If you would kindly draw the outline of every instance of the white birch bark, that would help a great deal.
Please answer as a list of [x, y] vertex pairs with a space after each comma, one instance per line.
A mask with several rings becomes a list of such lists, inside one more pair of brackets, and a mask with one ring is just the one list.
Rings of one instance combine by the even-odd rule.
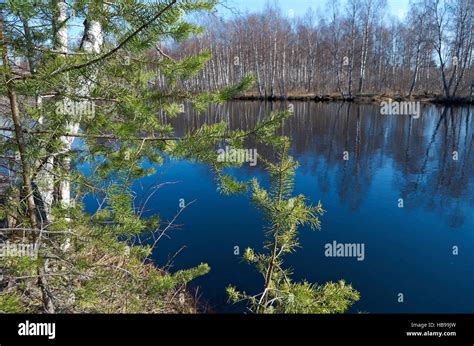
[[[84, 32], [81, 44], [81, 48], [84, 53], [100, 53], [103, 42], [103, 37], [102, 28], [100, 22], [95, 20], [87, 21], [84, 22]], [[79, 88], [73, 93], [82, 100], [87, 100], [94, 86], [98, 71], [95, 68], [88, 77], [79, 79]], [[70, 179], [67, 177], [60, 182], [59, 192], [60, 194], [60, 200], [64, 208], [67, 208], [71, 206], [71, 188]], [[80, 126], [81, 114], [72, 114], [70, 120], [66, 126], [66, 132], [69, 134], [74, 135], [78, 133]], [[67, 153], [71, 150], [74, 140], [74, 136], [61, 136], [62, 147], [62, 151]], [[61, 165], [67, 174], [71, 168], [71, 157], [66, 154]]]
[[[50, 216], [52, 204], [54, 200], [54, 184], [55, 186], [53, 171], [54, 169], [55, 159], [54, 155], [50, 155], [45, 159], [45, 163], [40, 168], [37, 173], [35, 181], [36, 181], [39, 194], [41, 198], [45, 215], [44, 216], [48, 219]], [[53, 2], [53, 6], [57, 6], [57, 18], [54, 19], [55, 23], [52, 27], [56, 27], [55, 50], [62, 53], [67, 53], [68, 49], [68, 34], [67, 27], [65, 23], [67, 19], [67, 6], [65, 0], [58, 0]], [[40, 94], [37, 98], [37, 106], [40, 110], [42, 107], [42, 97]], [[43, 122], [43, 116], [40, 120], [40, 126]], [[48, 220], [40, 220], [44, 222]]]

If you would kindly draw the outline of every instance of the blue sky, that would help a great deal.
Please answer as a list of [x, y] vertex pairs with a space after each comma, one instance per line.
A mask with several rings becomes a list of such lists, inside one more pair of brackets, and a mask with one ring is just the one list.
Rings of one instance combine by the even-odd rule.
[[[328, 0], [271, 0], [269, 1], [279, 3], [281, 9], [285, 12], [290, 13], [289, 11], [292, 10], [295, 16], [304, 15], [308, 8], [312, 8], [314, 12], [318, 12], [319, 9], [323, 14]], [[270, 0], [227, 0], [228, 6], [236, 9], [242, 12], [252, 12], [259, 11], [264, 8], [265, 4]], [[408, 9], [409, 4], [409, 0], [387, 0], [387, 9], [390, 14], [394, 16], [397, 16], [401, 19], [403, 19]], [[345, 0], [339, 0], [341, 5], [345, 5]]]

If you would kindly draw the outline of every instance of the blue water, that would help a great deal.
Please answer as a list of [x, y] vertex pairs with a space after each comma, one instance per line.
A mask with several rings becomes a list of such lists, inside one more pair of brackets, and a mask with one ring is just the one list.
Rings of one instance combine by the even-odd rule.
[[[474, 251], [474, 181], [472, 107], [449, 108], [422, 105], [422, 115], [418, 120], [406, 116], [380, 115], [378, 105], [295, 103], [295, 115], [284, 124], [283, 133], [293, 138], [291, 153], [300, 164], [295, 176], [295, 194], [302, 193], [314, 202], [321, 201], [326, 212], [321, 218], [322, 228], [319, 232], [301, 228], [299, 239], [302, 247], [294, 254], [286, 257], [286, 265], [294, 270], [294, 279], [321, 283], [343, 279], [360, 292], [362, 298], [352, 307], [351, 312], [474, 312]], [[142, 179], [133, 186], [139, 197], [144, 188], [158, 182], [178, 182], [162, 187], [149, 201], [147, 214], [160, 213], [162, 220], [171, 220], [179, 208], [180, 198], [187, 203], [197, 199], [179, 218], [180, 229], [172, 229], [160, 242], [153, 256], [158, 265], [164, 265], [178, 251], [185, 246], [173, 260], [172, 270], [191, 267], [204, 261], [211, 266], [211, 273], [193, 282], [203, 302], [210, 306], [211, 311], [224, 312], [244, 311], [243, 306], [233, 306], [226, 303], [225, 287], [230, 284], [249, 293], [259, 293], [264, 281], [257, 272], [233, 253], [236, 245], [242, 251], [249, 246], [260, 250], [264, 238], [262, 217], [249, 201], [248, 194], [225, 196], [218, 194], [211, 170], [203, 164], [167, 159], [154, 176]], [[203, 114], [185, 114], [172, 121], [179, 135], [200, 124], [215, 122], [224, 119], [230, 122], [232, 128], [247, 128], [270, 111], [287, 108], [286, 103], [231, 102], [222, 107], [212, 108]], [[365, 260], [359, 261], [355, 258], [325, 257], [324, 245], [335, 240], [339, 243], [365, 243]], [[265, 185], [268, 179], [259, 163], [256, 167], [245, 166], [232, 172], [241, 180], [256, 177]], [[342, 160], [343, 151], [349, 151], [349, 161]], [[404, 208], [398, 208], [398, 198], [404, 198]], [[451, 159], [454, 150], [458, 151], [458, 160]], [[459, 247], [459, 255], [453, 255], [453, 246]], [[398, 303], [399, 293], [403, 293], [404, 301]], [[92, 209], [92, 199], [87, 206]]]

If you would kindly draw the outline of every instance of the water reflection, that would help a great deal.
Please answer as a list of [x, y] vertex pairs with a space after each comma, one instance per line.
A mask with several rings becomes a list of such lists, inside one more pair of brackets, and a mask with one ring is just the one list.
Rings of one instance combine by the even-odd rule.
[[[407, 116], [380, 115], [378, 105], [332, 104], [293, 102], [294, 114], [283, 126], [282, 133], [292, 138], [292, 153], [300, 164], [295, 177], [295, 188], [313, 201], [321, 200], [327, 212], [322, 218], [322, 231], [316, 234], [302, 230], [300, 234], [302, 248], [287, 258], [287, 265], [294, 269], [294, 279], [320, 283], [344, 279], [361, 293], [361, 300], [352, 311], [385, 312], [473, 312], [474, 253], [470, 250], [474, 244], [474, 193], [472, 108], [450, 108], [422, 105], [420, 118], [414, 119]], [[259, 248], [263, 241], [261, 216], [249, 202], [247, 195], [225, 196], [217, 194], [209, 167], [184, 161], [167, 160], [163, 166], [156, 166], [157, 174], [136, 181], [135, 190], [139, 199], [145, 188], [158, 182], [177, 181], [181, 183], [162, 190], [150, 199], [149, 215], [159, 214], [163, 220], [170, 219], [175, 215], [180, 198], [198, 201], [179, 218], [184, 228], [163, 241], [152, 257], [158, 265], [163, 265], [185, 245], [187, 249], [174, 260], [174, 270], [192, 267], [201, 262], [209, 263], [212, 272], [193, 283], [201, 288], [202, 298], [218, 312], [243, 312], [243, 307], [228, 306], [224, 287], [233, 284], [250, 293], [259, 291], [262, 285], [261, 277], [241, 261], [241, 257], [234, 254], [234, 246]], [[213, 107], [203, 114], [187, 113], [170, 120], [180, 135], [203, 124], [227, 120], [233, 129], [248, 129], [272, 110], [286, 110], [289, 103], [231, 102], [219, 107]], [[324, 257], [324, 244], [334, 241], [365, 243], [365, 261]], [[255, 176], [262, 178], [260, 164], [255, 168], [246, 165], [234, 172], [243, 180]], [[87, 211], [95, 210], [96, 202], [91, 198], [85, 202]], [[258, 147], [259, 153], [269, 157], [273, 154], [268, 147]], [[402, 291], [407, 298], [405, 304], [399, 304], [396, 297]], [[405, 207], [402, 211], [397, 206], [398, 198], [403, 198]], [[453, 256], [452, 245], [460, 246], [459, 255]], [[346, 150], [350, 160], [342, 159]], [[251, 141], [247, 146], [253, 148]]]
[[[473, 132], [470, 107], [439, 107], [432, 105], [422, 105], [420, 118], [416, 119], [409, 116], [381, 115], [379, 105], [327, 104], [308, 102], [293, 103], [294, 116], [283, 125], [282, 133], [291, 137], [293, 141], [292, 152], [301, 164], [300, 170], [304, 174], [314, 175], [322, 192], [337, 191], [340, 203], [357, 210], [372, 186], [375, 173], [390, 166], [391, 183], [408, 208], [421, 208], [448, 215], [450, 227], [460, 227], [464, 224], [466, 210], [462, 209], [462, 200], [473, 207], [473, 170], [472, 157]], [[232, 129], [247, 129], [271, 110], [285, 110], [290, 103], [231, 102], [223, 106], [213, 107], [203, 114], [192, 113], [172, 120], [177, 129], [177, 133], [181, 134], [204, 123], [212, 123], [224, 120], [228, 121]], [[349, 160], [343, 160], [344, 152], [348, 153]], [[269, 149], [258, 147], [260, 153]]]

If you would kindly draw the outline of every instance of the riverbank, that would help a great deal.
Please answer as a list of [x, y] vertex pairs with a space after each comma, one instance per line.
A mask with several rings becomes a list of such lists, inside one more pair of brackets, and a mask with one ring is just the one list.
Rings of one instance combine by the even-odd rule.
[[366, 103], [377, 103], [390, 100], [397, 101], [417, 101], [423, 103], [448, 104], [455, 105], [465, 105], [474, 104], [474, 98], [466, 96], [447, 98], [441, 95], [420, 94], [409, 97], [405, 96], [384, 94], [380, 95], [374, 94], [368, 94], [356, 95], [351, 98], [346, 96], [344, 97], [339, 94], [313, 94], [309, 93], [280, 95], [261, 95], [253, 93], [245, 93], [234, 97], [234, 100], [250, 100], [273, 101], [279, 101], [283, 100], [292, 101], [303, 101], [326, 102], [343, 102]]

